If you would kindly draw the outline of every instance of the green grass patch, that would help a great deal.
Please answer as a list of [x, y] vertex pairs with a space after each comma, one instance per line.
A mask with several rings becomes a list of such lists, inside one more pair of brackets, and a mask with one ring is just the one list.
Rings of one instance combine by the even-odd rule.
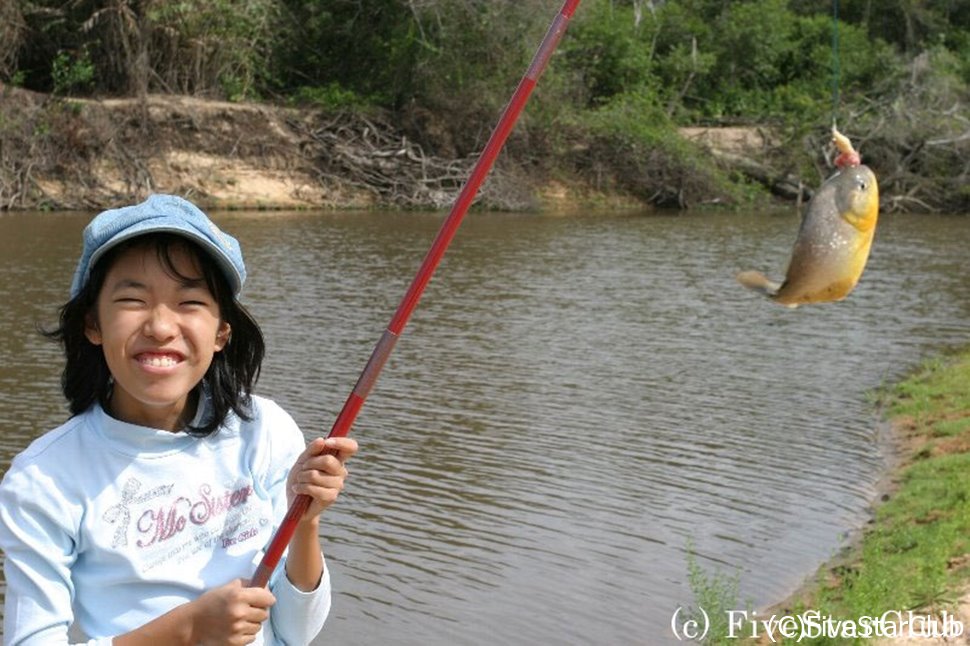
[[[867, 616], [879, 616], [888, 611], [918, 610], [922, 613], [936, 613], [953, 607], [970, 578], [970, 349], [957, 355], [929, 362], [909, 378], [882, 392], [880, 398], [906, 443], [908, 455], [898, 474], [898, 483], [888, 500], [877, 508], [873, 522], [847, 557], [820, 570], [816, 587], [794, 606], [793, 613], [813, 609], [836, 619], [854, 619]], [[808, 644], [865, 643], [861, 640], [819, 638], [801, 641]]]

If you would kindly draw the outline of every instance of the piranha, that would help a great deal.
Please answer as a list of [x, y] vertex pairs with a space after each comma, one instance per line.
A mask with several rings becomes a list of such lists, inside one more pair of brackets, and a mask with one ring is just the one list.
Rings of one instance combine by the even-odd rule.
[[780, 283], [771, 280], [758, 271], [743, 271], [736, 278], [742, 285], [763, 294], [778, 303], [793, 308], [803, 304], [837, 301], [844, 299], [855, 287], [866, 265], [875, 231], [879, 208], [878, 184], [874, 173], [861, 160], [850, 141], [833, 126], [832, 141], [840, 153], [835, 161], [837, 172], [824, 182], [810, 201], [800, 226], [784, 281]]

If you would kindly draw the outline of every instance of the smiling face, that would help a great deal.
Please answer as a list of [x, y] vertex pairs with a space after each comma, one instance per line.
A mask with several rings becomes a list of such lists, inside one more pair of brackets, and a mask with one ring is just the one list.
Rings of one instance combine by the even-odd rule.
[[121, 252], [113, 261], [99, 293], [94, 314], [84, 330], [89, 341], [101, 346], [114, 382], [109, 408], [113, 417], [127, 422], [170, 431], [180, 430], [194, 415], [195, 402], [190, 402], [189, 395], [205, 375], [216, 353], [225, 346], [230, 332], [228, 324], [221, 320], [218, 303], [204, 280], [198, 258], [187, 243], [168, 246], [167, 263], [154, 247], [136, 245]]

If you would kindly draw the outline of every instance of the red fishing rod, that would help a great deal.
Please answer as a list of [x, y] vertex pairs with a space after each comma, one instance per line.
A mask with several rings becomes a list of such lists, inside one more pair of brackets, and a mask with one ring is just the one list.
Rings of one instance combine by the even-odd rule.
[[[501, 116], [484, 149], [433, 242], [431, 247], [389, 324], [378, 342], [353, 389], [336, 419], [328, 437], [342, 437], [347, 435], [428, 283], [504, 144], [554, 51], [578, 5], [581, 0], [566, 0], [550, 26], [512, 97]], [[251, 581], [253, 587], [264, 587], [280, 560], [311, 500], [309, 496], [297, 495], [272, 540]]]

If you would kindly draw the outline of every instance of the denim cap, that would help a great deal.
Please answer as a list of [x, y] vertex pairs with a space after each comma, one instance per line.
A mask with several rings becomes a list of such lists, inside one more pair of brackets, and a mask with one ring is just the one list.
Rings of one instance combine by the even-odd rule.
[[96, 216], [84, 229], [82, 254], [75, 272], [70, 293], [72, 299], [79, 294], [90, 276], [91, 269], [106, 252], [120, 243], [138, 236], [153, 233], [170, 233], [180, 235], [200, 245], [215, 260], [227, 279], [234, 296], [238, 297], [246, 277], [246, 271], [238, 241], [222, 231], [197, 207], [183, 198], [172, 195], [151, 195], [147, 200], [139, 204], [105, 211]]

